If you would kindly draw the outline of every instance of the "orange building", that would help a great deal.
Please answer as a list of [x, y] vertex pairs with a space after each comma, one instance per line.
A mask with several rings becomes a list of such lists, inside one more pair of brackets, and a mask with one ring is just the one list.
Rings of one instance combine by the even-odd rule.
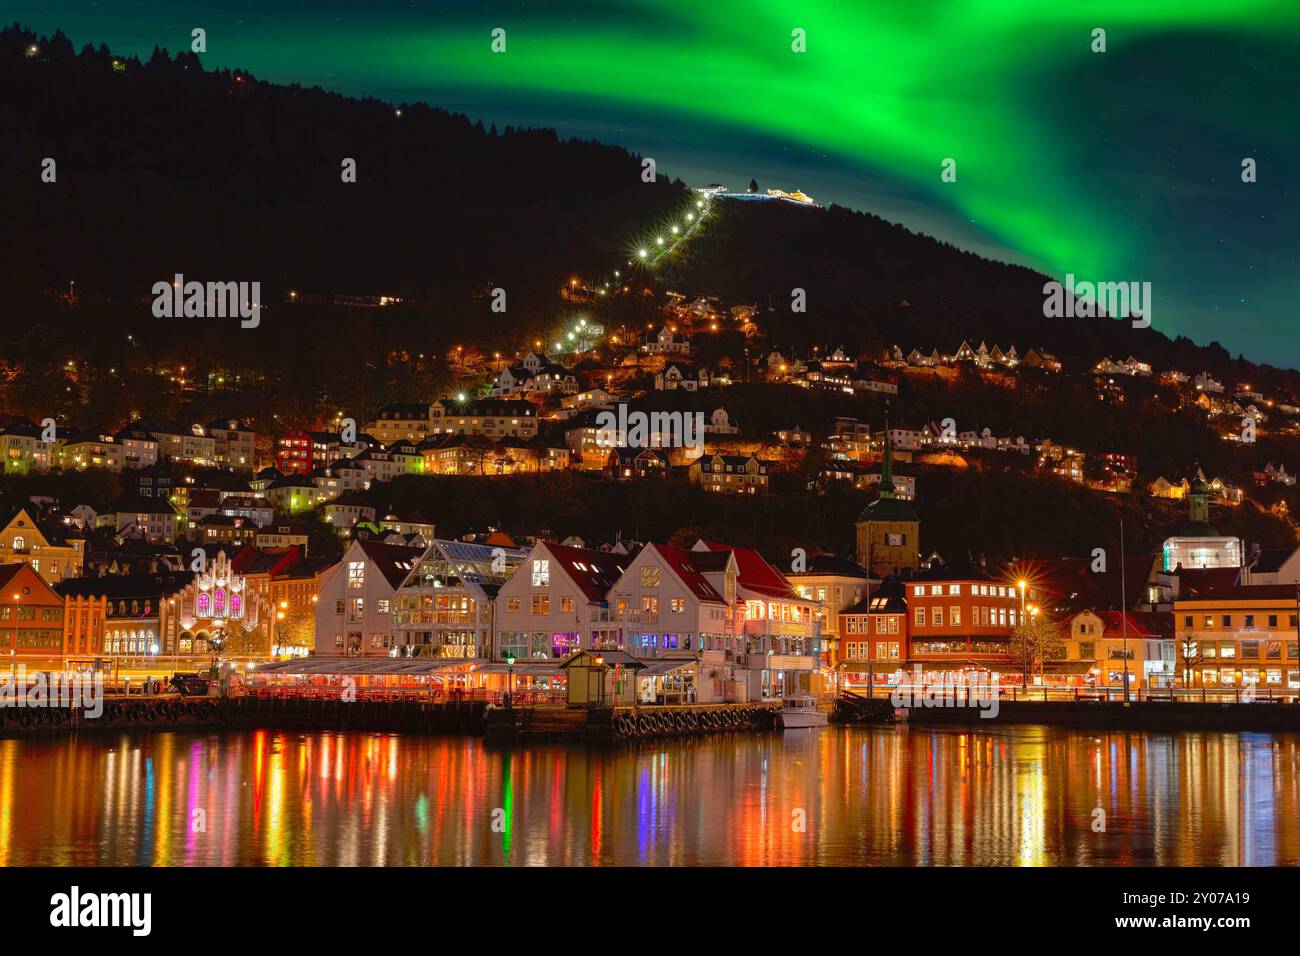
[[905, 585], [909, 627], [909, 665], [921, 664], [923, 672], [955, 673], [975, 669], [1000, 674], [1004, 680], [1013, 674], [1018, 680], [1023, 670], [1011, 636], [1021, 613], [1021, 595], [1014, 583], [996, 580], [978, 568], [939, 567], [915, 574]]
[[64, 600], [28, 563], [0, 564], [0, 665], [8, 669], [22, 663], [29, 670], [62, 670], [64, 621]]

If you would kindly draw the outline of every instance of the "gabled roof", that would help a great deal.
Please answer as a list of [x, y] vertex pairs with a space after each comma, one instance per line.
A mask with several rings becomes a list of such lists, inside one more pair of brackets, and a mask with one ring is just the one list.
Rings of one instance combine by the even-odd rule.
[[369, 540], [358, 540], [358, 545], [382, 573], [394, 589], [399, 588], [421, 558], [426, 553], [426, 549], [384, 544]]
[[701, 546], [715, 552], [730, 551], [734, 556], [737, 563], [739, 584], [744, 588], [769, 597], [793, 600], [804, 600], [795, 592], [786, 578], [754, 549], [734, 547], [714, 542], [707, 542], [702, 540], [695, 545], [695, 550], [702, 550]]
[[564, 572], [583, 593], [589, 603], [604, 602], [609, 591], [625, 571], [628, 562], [625, 557], [604, 552], [547, 543], [545, 547], [559, 564]]
[[706, 603], [725, 603], [724, 599], [705, 577], [696, 562], [696, 553], [669, 545], [649, 544], [646, 549], [653, 549], [662, 559], [665, 565], [686, 587], [695, 598]]
[[[0, 565], [0, 593], [5, 593], [11, 583], [25, 568], [31, 570], [29, 565], [25, 561]], [[52, 596], [56, 598], [60, 597], [59, 593], [53, 588], [36, 572], [32, 569], [31, 577]]]

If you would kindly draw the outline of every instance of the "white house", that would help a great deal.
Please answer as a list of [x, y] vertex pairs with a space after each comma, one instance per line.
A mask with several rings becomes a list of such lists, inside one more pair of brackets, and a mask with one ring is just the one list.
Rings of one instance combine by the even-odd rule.
[[627, 565], [627, 557], [604, 552], [540, 542], [524, 557], [517, 571], [502, 585], [496, 597], [496, 641], [493, 656], [496, 661], [549, 662], [552, 666], [578, 649], [615, 648], [620, 644], [620, 624], [610, 612], [607, 596]]
[[374, 657], [388, 656], [392, 638], [392, 606], [394, 594], [411, 573], [424, 552], [420, 549], [383, 544], [370, 541], [354, 540], [349, 543], [341, 561], [322, 573], [320, 591], [316, 608], [316, 654], [323, 656]]

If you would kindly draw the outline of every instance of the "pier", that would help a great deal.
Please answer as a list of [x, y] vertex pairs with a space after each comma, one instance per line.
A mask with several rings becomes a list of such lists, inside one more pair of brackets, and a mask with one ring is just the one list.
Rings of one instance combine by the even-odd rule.
[[571, 738], [608, 741], [697, 736], [712, 734], [769, 730], [775, 726], [780, 703], [754, 703], [750, 704], [716, 704], [632, 706], [597, 708], [546, 706], [495, 708], [487, 712], [485, 730], [487, 738]]

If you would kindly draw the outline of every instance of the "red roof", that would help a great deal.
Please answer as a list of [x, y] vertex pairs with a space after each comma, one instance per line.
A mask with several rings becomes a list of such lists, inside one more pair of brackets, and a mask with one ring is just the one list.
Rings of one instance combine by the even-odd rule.
[[666, 564], [696, 598], [706, 603], [725, 603], [722, 597], [696, 566], [691, 552], [684, 549], [668, 545], [651, 544], [647, 546], [660, 555]]
[[566, 574], [583, 593], [589, 602], [604, 602], [609, 591], [625, 570], [626, 556], [550, 543], [543, 545], [561, 566]]
[[1171, 614], [1110, 611], [1092, 611], [1103, 623], [1105, 637], [1110, 638], [1127, 632], [1129, 636], [1139, 639], [1150, 638], [1171, 637], [1173, 633], [1173, 622]]
[[737, 563], [739, 584], [744, 588], [769, 597], [791, 600], [801, 600], [786, 578], [754, 549], [734, 547], [714, 542], [705, 541], [705, 545], [710, 551], [721, 552], [730, 551], [734, 556]]

